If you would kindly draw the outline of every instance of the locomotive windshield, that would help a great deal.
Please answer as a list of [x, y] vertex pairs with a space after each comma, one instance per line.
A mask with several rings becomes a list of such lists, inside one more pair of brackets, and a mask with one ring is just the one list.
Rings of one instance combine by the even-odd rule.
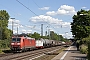
[[20, 42], [21, 38], [14, 38], [13, 37], [12, 42]]

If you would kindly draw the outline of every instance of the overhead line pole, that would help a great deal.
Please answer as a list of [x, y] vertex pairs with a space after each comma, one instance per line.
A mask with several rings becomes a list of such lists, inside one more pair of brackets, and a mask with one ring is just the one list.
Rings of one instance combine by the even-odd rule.
[[14, 25], [13, 19], [14, 19], [16, 18], [11, 18], [12, 20], [12, 37], [13, 35], [13, 23]]
[[41, 24], [41, 36], [43, 36], [43, 24]]
[[[29, 8], [22, 3], [18, 0], [16, 0], [17, 2], [30, 11], [35, 15], [38, 16], [38, 15]], [[51, 26], [47, 21], [46, 23]], [[35, 2], [34, 3], [39, 7]], [[53, 26], [52, 27], [55, 29]], [[40, 18], [41, 17], [39, 17], [39, 18]], [[43, 19], [43, 21], [44, 21], [44, 20]]]

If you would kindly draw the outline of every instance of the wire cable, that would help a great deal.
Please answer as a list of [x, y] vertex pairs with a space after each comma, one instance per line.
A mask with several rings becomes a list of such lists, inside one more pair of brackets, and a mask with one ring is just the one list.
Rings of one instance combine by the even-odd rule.
[[[33, 0], [32, 0], [36, 6], [40, 8], [40, 6]], [[49, 25], [53, 28], [55, 29], [55, 27], [54, 27], [50, 24], [48, 22], [48, 26]], [[58, 30], [57, 32], [59, 32]]]

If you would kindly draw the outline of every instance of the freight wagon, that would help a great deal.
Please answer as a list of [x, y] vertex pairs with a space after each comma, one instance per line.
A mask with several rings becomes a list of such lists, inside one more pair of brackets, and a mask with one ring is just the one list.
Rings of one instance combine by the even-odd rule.
[[40, 38], [42, 39], [36, 40], [36, 48], [43, 48], [52, 46], [52, 40], [44, 39]]
[[41, 40], [36, 40], [36, 49], [44, 48], [44, 42]]
[[61, 45], [61, 42], [60, 41], [52, 40], [44, 39], [40, 38], [42, 39], [36, 40], [36, 48], [39, 48], [37, 49], [41, 48], [50, 47], [54, 46]]

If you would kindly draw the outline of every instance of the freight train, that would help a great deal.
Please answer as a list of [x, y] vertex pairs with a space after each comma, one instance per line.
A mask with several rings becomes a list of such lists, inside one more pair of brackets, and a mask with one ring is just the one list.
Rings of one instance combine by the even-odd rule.
[[11, 50], [14, 51], [22, 51], [20, 52], [24, 51], [37, 49], [49, 47], [60, 45], [61, 45], [61, 42], [59, 41], [54, 40], [42, 39], [35, 40], [35, 38], [31, 38], [26, 36], [13, 36], [11, 42]]

